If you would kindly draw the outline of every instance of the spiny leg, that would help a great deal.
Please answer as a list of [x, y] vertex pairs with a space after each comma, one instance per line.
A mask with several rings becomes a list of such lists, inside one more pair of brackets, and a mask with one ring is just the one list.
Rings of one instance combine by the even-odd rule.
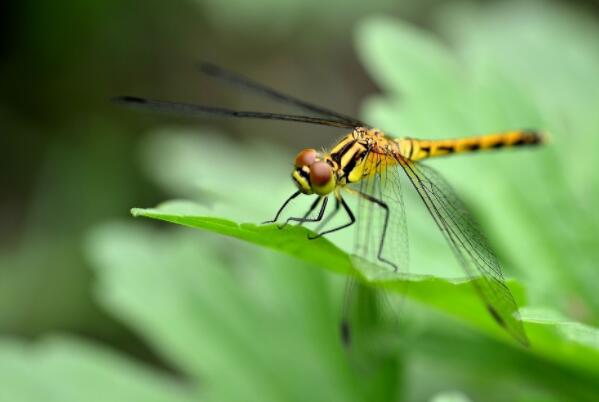
[[[303, 217], [289, 217], [283, 225], [279, 226], [279, 229], [282, 229], [292, 221], [299, 222], [299, 226], [300, 225], [306, 222], [317, 222], [321, 221], [327, 206], [328, 201], [328, 197], [321, 197], [319, 196], [312, 204], [309, 209]], [[317, 218], [307, 218], [316, 208], [321, 201], [323, 201], [319, 212]]]
[[307, 237], [311, 240], [318, 238], [324, 235], [329, 234], [334, 232], [348, 227], [355, 223], [355, 217], [353, 213], [345, 201], [340, 195], [336, 195], [336, 205], [335, 210], [332, 214], [328, 216], [326, 220], [321, 223], [317, 229], [317, 233], [320, 228], [321, 228], [338, 212], [340, 203], [342, 205], [347, 214], [350, 219], [350, 222], [344, 224], [334, 228], [318, 233], [314, 236]]
[[262, 224], [264, 224], [275, 223], [278, 219], [280, 215], [289, 203], [295, 198], [301, 194], [301, 191], [297, 191], [289, 197], [278, 210], [274, 218], [274, 219], [267, 221], [262, 222]]
[[382, 255], [388, 226], [389, 216], [389, 208], [387, 204], [383, 201], [357, 190], [355, 192], [360, 196], [367, 200], [376, 204], [384, 210], [385, 214], [383, 228], [381, 236], [379, 243], [379, 247], [377, 255], [378, 260], [388, 264], [393, 267], [394, 271], [397, 272], [398, 268], [396, 264], [386, 259]]

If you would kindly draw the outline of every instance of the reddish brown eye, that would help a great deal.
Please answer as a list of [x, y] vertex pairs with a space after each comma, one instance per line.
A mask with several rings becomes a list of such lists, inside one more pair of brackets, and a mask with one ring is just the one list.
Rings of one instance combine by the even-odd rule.
[[331, 167], [327, 163], [320, 161], [313, 163], [310, 167], [310, 182], [314, 185], [319, 186], [323, 186], [328, 183], [331, 179], [332, 174]]
[[301, 151], [300, 151], [296, 157], [294, 163], [295, 167], [309, 166], [315, 162], [318, 154], [317, 153], [315, 149], [305, 149]]

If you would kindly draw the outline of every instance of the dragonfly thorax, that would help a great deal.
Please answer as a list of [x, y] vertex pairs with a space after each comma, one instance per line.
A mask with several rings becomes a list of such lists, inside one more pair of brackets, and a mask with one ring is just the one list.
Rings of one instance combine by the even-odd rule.
[[296, 156], [294, 164], [294, 170], [292, 174], [292, 179], [300, 191], [305, 194], [312, 194], [325, 195], [330, 193], [335, 189], [336, 183], [336, 175], [333, 166], [327, 162], [325, 158], [314, 149], [304, 149]]

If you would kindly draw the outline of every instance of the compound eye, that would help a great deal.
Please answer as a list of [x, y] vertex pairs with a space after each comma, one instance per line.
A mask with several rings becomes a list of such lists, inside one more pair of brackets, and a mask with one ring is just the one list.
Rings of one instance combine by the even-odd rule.
[[316, 160], [318, 156], [317, 150], [313, 149], [305, 149], [300, 151], [296, 157], [294, 163], [295, 167], [309, 166], [313, 164]]
[[329, 182], [331, 178], [332, 174], [330, 166], [326, 163], [321, 161], [313, 163], [310, 167], [310, 180], [313, 185], [322, 186]]
[[321, 161], [317, 161], [310, 166], [310, 182], [313, 188], [315, 193], [322, 195], [328, 194], [334, 190], [335, 186], [335, 182], [332, 169], [327, 163]]

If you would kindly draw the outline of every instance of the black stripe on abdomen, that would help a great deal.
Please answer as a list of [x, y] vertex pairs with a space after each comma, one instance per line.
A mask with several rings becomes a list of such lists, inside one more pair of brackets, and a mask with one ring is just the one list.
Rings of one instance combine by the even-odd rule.
[[437, 147], [437, 150], [442, 151], [446, 151], [447, 153], [451, 153], [455, 152], [455, 147], [453, 146], [444, 146], [442, 145]]

